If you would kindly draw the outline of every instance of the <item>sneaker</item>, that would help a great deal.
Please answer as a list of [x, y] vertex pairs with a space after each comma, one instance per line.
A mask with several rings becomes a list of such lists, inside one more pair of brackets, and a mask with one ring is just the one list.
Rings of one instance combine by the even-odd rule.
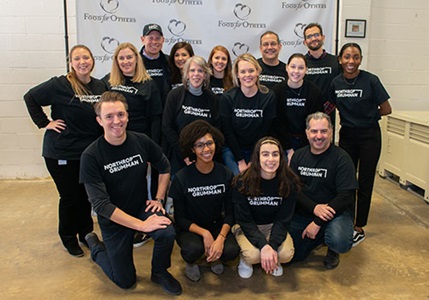
[[150, 242], [151, 237], [143, 233], [139, 232], [137, 232], [134, 237], [133, 243], [133, 247], [136, 248], [140, 247], [147, 243], [149, 240]]
[[212, 272], [217, 275], [220, 275], [224, 273], [224, 266], [221, 261], [217, 261], [213, 263], [212, 263], [210, 267]]
[[253, 274], [253, 266], [248, 264], [240, 257], [240, 259], [238, 267], [238, 272], [240, 277], [245, 279], [250, 278]]
[[336, 253], [335, 251], [328, 249], [327, 253], [324, 260], [324, 265], [326, 268], [327, 269], [332, 269], [336, 268], [339, 264], [339, 253]]
[[363, 229], [362, 228], [362, 232], [361, 232], [354, 230], [353, 237], [353, 247], [357, 246], [358, 245], [363, 241], [364, 241], [365, 237], [365, 233]]
[[88, 233], [85, 237], [85, 239], [87, 243], [89, 249], [91, 250], [98, 245], [102, 243], [101, 242], [98, 237], [96, 233], [92, 232], [90, 233]]
[[278, 265], [277, 269], [274, 270], [272, 274], [273, 276], [278, 277], [283, 275], [283, 268], [281, 264], [278, 264]]
[[185, 273], [188, 279], [189, 279], [194, 282], [200, 280], [201, 276], [200, 270], [198, 265], [196, 264], [190, 264], [186, 263], [186, 266]]
[[166, 292], [173, 295], [180, 295], [182, 292], [182, 288], [180, 284], [168, 271], [164, 271], [163, 273], [156, 273], [152, 272], [151, 277], [151, 281], [160, 285], [163, 289]]
[[76, 257], [83, 257], [84, 255], [84, 253], [82, 249], [76, 242], [76, 244], [72, 243], [74, 244], [67, 245], [66, 248], [69, 254]]

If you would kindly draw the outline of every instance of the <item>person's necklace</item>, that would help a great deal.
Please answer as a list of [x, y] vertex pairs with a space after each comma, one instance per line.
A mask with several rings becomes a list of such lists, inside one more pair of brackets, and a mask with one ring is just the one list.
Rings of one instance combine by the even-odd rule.
[[356, 85], [355, 84], [358, 78], [359, 73], [355, 78], [351, 79], [347, 79], [343, 74], [343, 79], [346, 84], [350, 86]]
[[303, 84], [299, 89], [295, 89], [290, 87], [290, 89], [295, 95], [300, 96], [303, 86]]

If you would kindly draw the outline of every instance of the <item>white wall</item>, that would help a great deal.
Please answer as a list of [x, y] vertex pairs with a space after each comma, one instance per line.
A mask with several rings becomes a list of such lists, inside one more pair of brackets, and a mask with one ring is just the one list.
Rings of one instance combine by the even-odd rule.
[[[31, 178], [48, 176], [41, 155], [41, 146], [43, 131], [36, 128], [29, 117], [22, 98], [23, 94], [31, 87], [55, 75], [65, 74], [65, 57], [63, 1], [57, 0], [2, 0], [0, 14], [0, 178]], [[425, 92], [429, 86], [429, 27], [429, 0], [362, 0], [358, 1], [342, 0], [341, 16], [340, 46], [349, 41], [359, 42], [363, 49], [364, 61], [361, 67], [378, 75], [389, 91], [393, 108], [397, 110], [429, 110], [429, 99]], [[367, 39], [344, 39], [344, 19], [367, 19]], [[73, 46], [76, 42], [75, 1], [68, 1], [69, 44]]]

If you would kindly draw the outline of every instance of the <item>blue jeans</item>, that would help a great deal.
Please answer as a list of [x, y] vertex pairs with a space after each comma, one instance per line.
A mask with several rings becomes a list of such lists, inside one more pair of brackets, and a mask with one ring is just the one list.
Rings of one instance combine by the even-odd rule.
[[[100, 245], [92, 249], [91, 254], [92, 259], [99, 265], [107, 276], [116, 284], [123, 289], [130, 288], [136, 283], [136, 271], [133, 260], [133, 241], [135, 230], [122, 226], [102, 217], [98, 216], [99, 223], [102, 234], [104, 245]], [[154, 247], [152, 257], [152, 273], [164, 273], [171, 265], [171, 254], [173, 249], [175, 238], [175, 231], [173, 226], [169, 224], [168, 228], [156, 230], [147, 234], [154, 239]], [[139, 217], [142, 221], [146, 219], [153, 213], [149, 212], [144, 212], [145, 206]]]
[[322, 225], [315, 239], [311, 239], [306, 237], [303, 240], [302, 234], [306, 227], [313, 221], [314, 217], [312, 216], [306, 216], [296, 213], [293, 217], [289, 226], [289, 231], [293, 239], [295, 250], [295, 254], [292, 261], [300, 261], [305, 259], [311, 252], [315, 248], [324, 242], [328, 248], [338, 253], [346, 253], [352, 248], [353, 242], [353, 215], [351, 211], [345, 211], [342, 213], [335, 216], [333, 220]]
[[[222, 148], [222, 158], [225, 166], [230, 169], [233, 173], [235, 175], [239, 174], [238, 163], [235, 158], [230, 148], [226, 146]], [[252, 150], [248, 149], [244, 149], [246, 150], [241, 150], [241, 152], [247, 164], [249, 162], [252, 154]]]

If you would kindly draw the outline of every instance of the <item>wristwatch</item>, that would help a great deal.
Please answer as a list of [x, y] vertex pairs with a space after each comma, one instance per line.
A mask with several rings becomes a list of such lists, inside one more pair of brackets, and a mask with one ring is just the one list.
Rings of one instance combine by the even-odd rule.
[[160, 198], [156, 198], [155, 200], [162, 204], [163, 206], [165, 202], [164, 199]]

